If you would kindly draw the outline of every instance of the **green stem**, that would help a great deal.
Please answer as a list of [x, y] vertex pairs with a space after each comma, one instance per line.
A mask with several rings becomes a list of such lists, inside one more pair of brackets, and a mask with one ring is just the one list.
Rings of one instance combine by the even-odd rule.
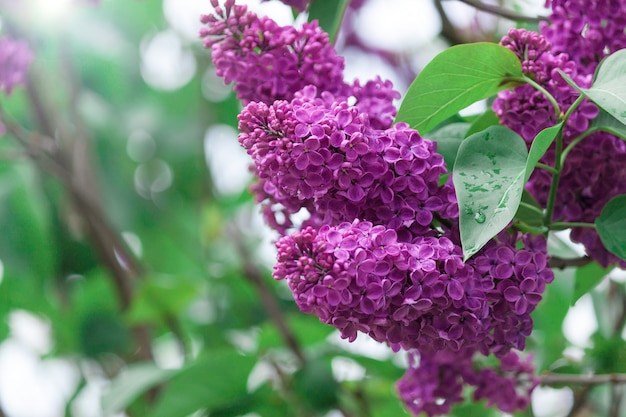
[[541, 163], [537, 163], [535, 167], [543, 169], [553, 174], [557, 173], [557, 171], [552, 167], [548, 165]]
[[513, 224], [513, 228], [520, 231], [524, 233], [539, 234], [544, 234], [546, 233], [550, 230], [544, 226], [531, 226], [519, 220], [515, 220]]
[[[548, 200], [544, 220], [544, 224], [549, 228], [550, 228], [555, 206], [558, 187], [560, 179], [561, 171], [565, 159], [563, 156], [563, 131], [561, 128], [556, 136], [555, 149], [555, 154], [554, 171]], [[557, 117], [557, 121], [562, 121], [564, 125], [574, 111], [584, 99], [584, 96], [580, 95], [576, 100], [568, 109], [564, 115], [559, 115], [562, 117]], [[539, 91], [546, 91], [531, 79], [531, 84], [540, 90]], [[544, 93], [549, 100], [554, 100], [554, 98], [547, 91]], [[558, 103], [555, 101], [552, 103], [559, 112]]]
[[523, 207], [538, 214], [542, 216], [544, 215], [543, 210], [536, 206], [522, 201], [519, 205], [521, 206], [519, 207]]
[[593, 228], [595, 228], [595, 224], [591, 223], [577, 222], [553, 222], [550, 226], [551, 231], [552, 230], [564, 230], [576, 227]]
[[522, 78], [523, 82], [527, 83], [539, 91], [549, 100], [553, 107], [555, 111], [555, 118], [557, 122], [564, 120], [560, 107], [558, 103], [554, 97], [542, 86], [536, 82], [531, 78], [523, 74]]
[[553, 174], [552, 179], [544, 220], [544, 225], [550, 227], [555, 207], [558, 186], [559, 184], [561, 172], [561, 157], [563, 145], [562, 129], [557, 135], [555, 145], [555, 164], [554, 168], [555, 172]]
[[581, 94], [571, 106], [569, 107], [562, 120], [568, 120], [570, 116], [573, 112], [581, 103], [585, 98], [582, 94]]

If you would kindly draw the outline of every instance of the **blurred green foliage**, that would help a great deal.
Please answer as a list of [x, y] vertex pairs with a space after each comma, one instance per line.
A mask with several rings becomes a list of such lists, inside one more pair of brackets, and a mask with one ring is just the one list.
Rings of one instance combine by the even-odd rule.
[[[31, 15], [5, 15], [14, 34], [26, 37], [37, 54], [31, 73], [31, 90], [21, 89], [2, 101], [2, 115], [29, 131], [23, 144], [8, 134], [0, 142], [0, 258], [2, 269], [0, 288], [0, 340], [10, 337], [9, 318], [15, 311], [27, 311], [51, 324], [53, 346], [45, 358], [61, 358], [78, 366], [88, 360], [111, 381], [100, 402], [105, 415], [124, 410], [128, 416], [180, 417], [189, 416], [233, 417], [254, 413], [263, 417], [322, 416], [335, 409], [347, 416], [384, 417], [407, 415], [394, 393], [394, 384], [404, 371], [392, 353], [379, 360], [345, 348], [345, 344], [332, 343], [333, 329], [299, 312], [283, 285], [274, 281], [260, 250], [263, 232], [250, 218], [257, 210], [246, 190], [228, 196], [218, 191], [205, 154], [205, 131], [221, 123], [235, 128], [239, 105], [233, 94], [214, 102], [203, 95], [206, 71], [211, 72], [209, 53], [201, 48], [200, 42], [178, 34], [183, 50], [193, 55], [196, 65], [195, 75], [182, 87], [166, 92], [147, 83], [142, 75], [141, 50], [154, 34], [170, 29], [160, 1], [107, 0], [99, 7], [76, 9], [70, 23], [47, 27]], [[562, 356], [569, 343], [562, 335], [562, 323], [571, 303], [597, 284], [606, 271], [590, 266], [575, 276], [571, 268], [560, 273], [534, 315], [536, 330], [530, 342], [541, 371], [567, 369], [607, 372], [624, 371], [624, 340], [613, 332], [597, 331], [582, 363]], [[494, 416], [499, 414], [469, 401], [454, 412], [454, 416]], [[336, 358], [350, 359], [352, 366], [364, 370], [362, 376], [342, 380]], [[90, 374], [82, 370], [75, 393], [68, 401], [65, 415], [72, 416], [72, 403], [89, 382]], [[60, 160], [69, 180], [50, 167]], [[40, 134], [52, 140], [53, 151], [44, 147]], [[77, 203], [76, 192], [88, 200], [92, 206]], [[328, 26], [337, 26], [337, 16], [328, 16]], [[475, 122], [490, 126], [494, 120], [481, 119]], [[449, 143], [451, 155], [459, 144]], [[343, 13], [343, 3], [333, 11]]]

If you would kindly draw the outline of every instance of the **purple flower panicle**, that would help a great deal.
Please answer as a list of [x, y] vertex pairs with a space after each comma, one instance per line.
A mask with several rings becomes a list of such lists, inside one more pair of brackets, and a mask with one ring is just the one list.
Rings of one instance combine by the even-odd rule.
[[[345, 99], [337, 100], [326, 91], [320, 95], [314, 87], [306, 87], [290, 102], [279, 100], [270, 105], [253, 102], [248, 105], [239, 116], [239, 141], [253, 159], [255, 172], [264, 185], [256, 188], [258, 200], [266, 200], [266, 206], [282, 205], [292, 215], [305, 207], [312, 215], [311, 224], [337, 224], [357, 218], [371, 221], [395, 229], [408, 241], [415, 235], [425, 234], [434, 218], [440, 211], [445, 218], [456, 211], [448, 206], [457, 203], [450, 200], [450, 186], [438, 187], [439, 177], [446, 172], [442, 156], [435, 152], [435, 145], [402, 123], [384, 130], [372, 128], [372, 122], [379, 128], [390, 124], [391, 113], [388, 107], [380, 104], [385, 101], [391, 90], [379, 81], [366, 84], [363, 88], [381, 92], [382, 99], [371, 93], [368, 100], [349, 107]], [[359, 105], [381, 115], [372, 121], [368, 114], [361, 111]], [[270, 212], [269, 224], [277, 224]], [[282, 233], [286, 227], [278, 227]]]
[[549, 23], [541, 23], [541, 33], [552, 43], [555, 53], [565, 52], [569, 54], [581, 72], [587, 74], [592, 74], [600, 61], [605, 57], [618, 50], [626, 48], [626, 0], [595, 0], [591, 2], [587, 0], [546, 0], [546, 7], [551, 7], [552, 13], [549, 18]]
[[[564, 221], [593, 223], [606, 203], [615, 196], [626, 192], [626, 167], [626, 147], [623, 140], [604, 132], [598, 132], [589, 136], [573, 148], [564, 163], [558, 190], [554, 218]], [[556, 53], [542, 35], [521, 29], [513, 29], [502, 39], [501, 44], [514, 51], [521, 60], [523, 70], [555, 97], [562, 111], [566, 111], [580, 94], [567, 84], [556, 70], [560, 69], [571, 77], [580, 87], [590, 87], [592, 74], [585, 73], [579, 62], [564, 53]], [[554, 125], [556, 121], [554, 110], [544, 95], [528, 84], [499, 94], [492, 107], [503, 124], [520, 134], [530, 146], [535, 136], [543, 129]], [[620, 260], [604, 248], [595, 230], [586, 228], [574, 228], [571, 235], [572, 240], [583, 244], [589, 256], [604, 266], [615, 264], [626, 266], [626, 262]], [[598, 107], [585, 100], [572, 114], [563, 130], [563, 140], [565, 147], [587, 129], [598, 114]], [[551, 185], [551, 174], [542, 170], [536, 170], [525, 188], [542, 204], [546, 204]], [[544, 156], [540, 161], [550, 165], [554, 164], [554, 146]]]
[[0, 38], [0, 88], [5, 94], [10, 95], [15, 87], [26, 82], [26, 78], [28, 67], [33, 58], [33, 54], [26, 43], [20, 40], [15, 40], [8, 37]]
[[[303, 312], [316, 314], [321, 321], [337, 328], [343, 337], [353, 342], [361, 332], [396, 349], [418, 352], [422, 359], [419, 367], [410, 369], [398, 386], [403, 398], [419, 398], [419, 407], [412, 400], [406, 404], [412, 410], [426, 411], [430, 416], [446, 412], [445, 408], [425, 407], [430, 394], [450, 404], [458, 402], [461, 388], [451, 388], [461, 384], [456, 370], [450, 370], [451, 381], [431, 380], [436, 386], [431, 393], [427, 387], [414, 387], [410, 381], [420, 380], [422, 373], [437, 369], [445, 376], [447, 368], [437, 361], [441, 357], [449, 358], [456, 364], [460, 358], [469, 358], [465, 368], [470, 369], [474, 353], [493, 354], [500, 358], [508, 358], [514, 349], [524, 349], [526, 338], [532, 330], [531, 313], [537, 305], [546, 286], [555, 277], [547, 265], [546, 243], [544, 238], [504, 233], [487, 245], [476, 257], [464, 264], [461, 246], [446, 236], [416, 237], [412, 242], [401, 242], [395, 230], [365, 221], [355, 220], [334, 226], [325, 225], [318, 229], [307, 227], [277, 241], [278, 255], [273, 277], [287, 282], [299, 307]], [[461, 378], [477, 388], [477, 396], [488, 399], [507, 412], [524, 406], [515, 388], [518, 374], [499, 374], [508, 393], [490, 392], [482, 381], [492, 374], [485, 372]]]
[[306, 23], [299, 30], [291, 26], [280, 26], [270, 18], [260, 17], [248, 11], [246, 6], [234, 4], [234, 0], [228, 0], [223, 7], [218, 5], [217, 0], [212, 0], [215, 13], [202, 16], [201, 20], [205, 25], [200, 32], [205, 48], [210, 48], [217, 75], [223, 77], [226, 83], [233, 83], [238, 98], [245, 104], [253, 101], [269, 103], [280, 99], [291, 100], [296, 92], [308, 85], [314, 85], [325, 91], [338, 93], [344, 89], [343, 74], [344, 62], [342, 57], [337, 56], [325, 32], [318, 26], [317, 22]]

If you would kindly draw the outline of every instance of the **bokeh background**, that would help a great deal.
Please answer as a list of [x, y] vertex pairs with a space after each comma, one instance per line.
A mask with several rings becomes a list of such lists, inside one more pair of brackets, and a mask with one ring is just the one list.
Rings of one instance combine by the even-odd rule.
[[[334, 330], [299, 312], [286, 286], [271, 280], [275, 236], [265, 227], [247, 189], [251, 181], [246, 153], [238, 146], [236, 126], [240, 106], [229, 87], [215, 76], [209, 54], [198, 39], [199, 14], [211, 12], [209, 0], [104, 0], [99, 4], [68, 0], [3, 0], [0, 4], [0, 34], [24, 38], [35, 54], [28, 85], [1, 99], [3, 117], [22, 129], [22, 143], [7, 134], [0, 141], [0, 417], [188, 416], [343, 416], [356, 415], [378, 417], [407, 415], [394, 393], [394, 383], [402, 374], [406, 359], [361, 336], [353, 345], [341, 340]], [[361, 9], [348, 12], [336, 46], [346, 60], [347, 79], [390, 78], [402, 93], [422, 67], [436, 54], [456, 42], [497, 41], [515, 22], [487, 14], [458, 1], [368, 0]], [[529, 343], [539, 370], [617, 372], [626, 367], [623, 335], [612, 327], [624, 298], [623, 280], [615, 273], [595, 290], [598, 303], [589, 294], [570, 306], [574, 270], [561, 270], [534, 315], [537, 327]], [[542, 387], [534, 392], [532, 413], [538, 417], [567, 416], [580, 387]], [[282, 24], [299, 24], [307, 19], [279, 2], [244, 1], [256, 13], [269, 15]], [[528, 16], [546, 15], [542, 0], [503, 1], [501, 6]], [[604, 415], [610, 387], [593, 388], [593, 415]], [[456, 416], [499, 416], [481, 404], [466, 404], [455, 411]], [[571, 255], [578, 251], [553, 237], [552, 253]], [[487, 106], [483, 102], [466, 114]]]

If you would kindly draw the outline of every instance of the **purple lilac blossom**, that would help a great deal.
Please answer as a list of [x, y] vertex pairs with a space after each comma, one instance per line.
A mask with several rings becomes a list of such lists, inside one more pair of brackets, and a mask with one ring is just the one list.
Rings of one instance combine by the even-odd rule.
[[529, 405], [530, 392], [538, 385], [538, 378], [533, 375], [533, 368], [530, 356], [522, 361], [516, 352], [511, 351], [497, 358], [499, 364], [495, 367], [483, 367], [475, 357], [475, 352], [468, 350], [460, 354], [441, 351], [431, 355], [423, 355], [414, 351], [409, 354], [409, 368], [397, 385], [399, 395], [410, 411], [416, 415], [423, 412], [430, 416], [448, 414], [452, 405], [463, 400], [462, 391], [464, 384], [475, 386], [473, 397], [475, 401], [486, 400], [488, 406], [496, 406], [502, 411], [511, 413], [525, 408]]
[[[251, 168], [259, 180], [252, 188], [256, 201], [262, 204], [267, 223], [284, 236], [277, 242], [278, 258], [274, 278], [286, 280], [300, 309], [339, 329], [343, 338], [354, 341], [361, 332], [396, 349], [411, 351], [412, 365], [397, 387], [409, 410], [435, 416], [462, 399], [463, 383], [475, 386], [474, 396], [506, 411], [525, 407], [532, 387], [532, 368], [511, 349], [523, 349], [533, 326], [530, 316], [553, 274], [548, 268], [545, 238], [502, 233], [464, 264], [458, 231], [458, 208], [451, 180], [440, 186], [439, 182], [446, 169], [435, 145], [404, 124], [392, 125], [396, 110], [392, 101], [400, 97], [390, 82], [379, 79], [350, 85], [343, 81], [343, 60], [337, 56], [323, 33], [314, 23], [300, 31], [290, 27], [283, 28], [266, 18], [259, 18], [231, 0], [222, 8], [212, 1], [216, 13], [201, 18], [208, 27], [200, 31], [207, 48], [211, 48], [218, 75], [235, 84], [235, 91], [246, 106], [239, 117], [240, 142], [254, 161]], [[473, 371], [476, 356], [493, 354], [501, 364], [495, 368], [481, 366]], [[291, 217], [303, 209], [311, 215], [295, 233]], [[420, 374], [435, 384], [429, 388], [419, 386]], [[496, 380], [503, 390], [491, 390], [487, 378]], [[301, 45], [313, 45], [302, 60]], [[330, 74], [319, 78], [317, 70]], [[460, 377], [455, 373], [462, 369], [466, 372]]]
[[33, 58], [33, 54], [26, 43], [20, 40], [16, 40], [6, 37], [0, 39], [0, 90], [4, 91], [9, 96], [15, 87], [26, 82], [27, 69]]
[[[598, 132], [586, 138], [573, 148], [564, 163], [558, 190], [554, 218], [563, 221], [593, 223], [606, 203], [615, 196], [626, 192], [626, 174], [626, 147], [624, 141], [608, 133]], [[541, 35], [521, 29], [512, 29], [500, 43], [518, 54], [523, 70], [555, 97], [562, 111], [567, 111], [579, 94], [566, 83], [556, 70], [560, 69], [567, 74], [581, 87], [590, 87], [592, 74], [579, 73], [580, 66], [565, 53], [554, 53], [550, 43]], [[556, 121], [554, 110], [544, 95], [528, 84], [499, 94], [492, 107], [503, 124], [520, 134], [530, 146], [534, 137], [543, 129], [554, 125]], [[612, 264], [626, 265], [604, 248], [595, 230], [590, 228], [573, 228], [571, 235], [572, 240], [583, 244], [589, 256], [604, 266]], [[598, 107], [585, 100], [572, 114], [563, 130], [563, 140], [565, 147], [587, 129], [592, 121], [598, 114]], [[525, 188], [542, 204], [546, 204], [553, 176], [548, 172], [537, 168]], [[544, 164], [554, 165], [554, 147], [551, 147], [541, 160]]]
[[400, 93], [394, 90], [391, 82], [380, 78], [362, 83], [357, 80], [352, 84], [345, 83], [343, 77], [344, 59], [337, 55], [326, 34], [316, 22], [306, 23], [299, 30], [291, 26], [282, 27], [267, 17], [259, 17], [242, 5], [237, 5], [231, 0], [222, 7], [212, 0], [215, 12], [201, 17], [201, 21], [207, 26], [200, 30], [200, 37], [204, 39], [204, 48], [210, 48], [217, 75], [223, 77], [226, 83], [234, 83], [234, 89], [242, 103], [259, 102], [270, 104], [277, 100], [292, 100], [298, 91], [309, 85], [316, 86], [317, 91], [355, 100], [355, 106], [369, 114], [372, 126], [378, 129], [390, 128], [397, 111], [392, 102], [400, 98]]
[[[461, 401], [461, 379], [477, 387], [476, 395], [485, 398], [505, 411], [526, 407], [528, 390], [519, 395], [515, 394], [518, 374], [500, 376], [507, 390], [491, 393], [481, 380], [498, 374], [493, 370], [470, 376], [459, 376], [456, 368], [449, 369], [437, 360], [444, 357], [458, 365], [466, 358], [470, 366], [474, 352], [508, 359], [513, 349], [524, 349], [526, 337], [532, 332], [531, 313], [537, 305], [546, 286], [555, 277], [547, 265], [546, 238], [504, 232], [485, 246], [478, 255], [464, 264], [461, 247], [450, 238], [436, 235], [416, 237], [412, 242], [401, 242], [394, 230], [365, 221], [354, 220], [337, 226], [307, 227], [277, 241], [278, 261], [274, 269], [274, 278], [286, 280], [302, 312], [317, 314], [321, 321], [337, 328], [343, 337], [353, 342], [361, 332], [396, 349], [418, 352], [421, 358], [419, 367], [411, 367], [399, 385], [399, 390], [409, 409], [415, 412], [425, 411], [429, 416], [447, 412], [445, 406]], [[429, 375], [433, 372], [441, 377], [449, 374], [450, 380], [431, 379], [430, 386], [414, 386], [424, 372]], [[445, 400], [438, 409], [432, 398]]]
[[316, 85], [320, 90], [338, 94], [346, 88], [343, 79], [344, 62], [342, 57], [337, 56], [333, 47], [329, 42], [327, 34], [318, 26], [317, 22], [305, 23], [300, 30], [290, 26], [280, 26], [270, 18], [258, 16], [251, 12], [243, 5], [235, 5], [233, 0], [228, 0], [223, 7], [218, 5], [217, 0], [212, 0], [214, 14], [201, 16], [201, 20], [206, 26], [201, 29], [200, 35], [204, 40], [204, 48], [210, 48], [217, 75], [223, 77], [226, 83], [234, 82], [234, 89], [239, 99], [245, 104], [254, 101], [269, 103], [281, 99], [290, 100], [297, 91], [308, 85]]
[[546, 0], [546, 7], [551, 7], [552, 13], [549, 18], [550, 22], [541, 24], [541, 32], [552, 44], [554, 53], [564, 52], [569, 54], [571, 58], [577, 65], [581, 73], [592, 74], [600, 61], [605, 57], [618, 50], [626, 48], [626, 0]]
[[[404, 124], [399, 124], [384, 130], [372, 128], [390, 125], [392, 111], [388, 104], [381, 106], [375, 103], [376, 96], [370, 93], [371, 99], [350, 107], [344, 99], [337, 100], [327, 92], [320, 94], [311, 86], [301, 91], [291, 102], [279, 100], [270, 105], [252, 102], [239, 115], [239, 141], [253, 159], [255, 172], [262, 183], [262, 188], [255, 187], [258, 202], [267, 199], [266, 207], [284, 206], [287, 213], [293, 214], [305, 207], [312, 215], [309, 224], [320, 226], [324, 224], [334, 225], [357, 218], [372, 221], [398, 231], [406, 241], [428, 232], [434, 217], [452, 218], [458, 213], [450, 185], [438, 186], [440, 176], [446, 172], [442, 156], [435, 152], [435, 145]], [[389, 102], [388, 94], [374, 84], [367, 83], [362, 89], [383, 91], [380, 102]], [[292, 224], [289, 220], [281, 228], [269, 210], [268, 223], [279, 226], [281, 234]], [[372, 110], [373, 118], [359, 109], [359, 104]]]

